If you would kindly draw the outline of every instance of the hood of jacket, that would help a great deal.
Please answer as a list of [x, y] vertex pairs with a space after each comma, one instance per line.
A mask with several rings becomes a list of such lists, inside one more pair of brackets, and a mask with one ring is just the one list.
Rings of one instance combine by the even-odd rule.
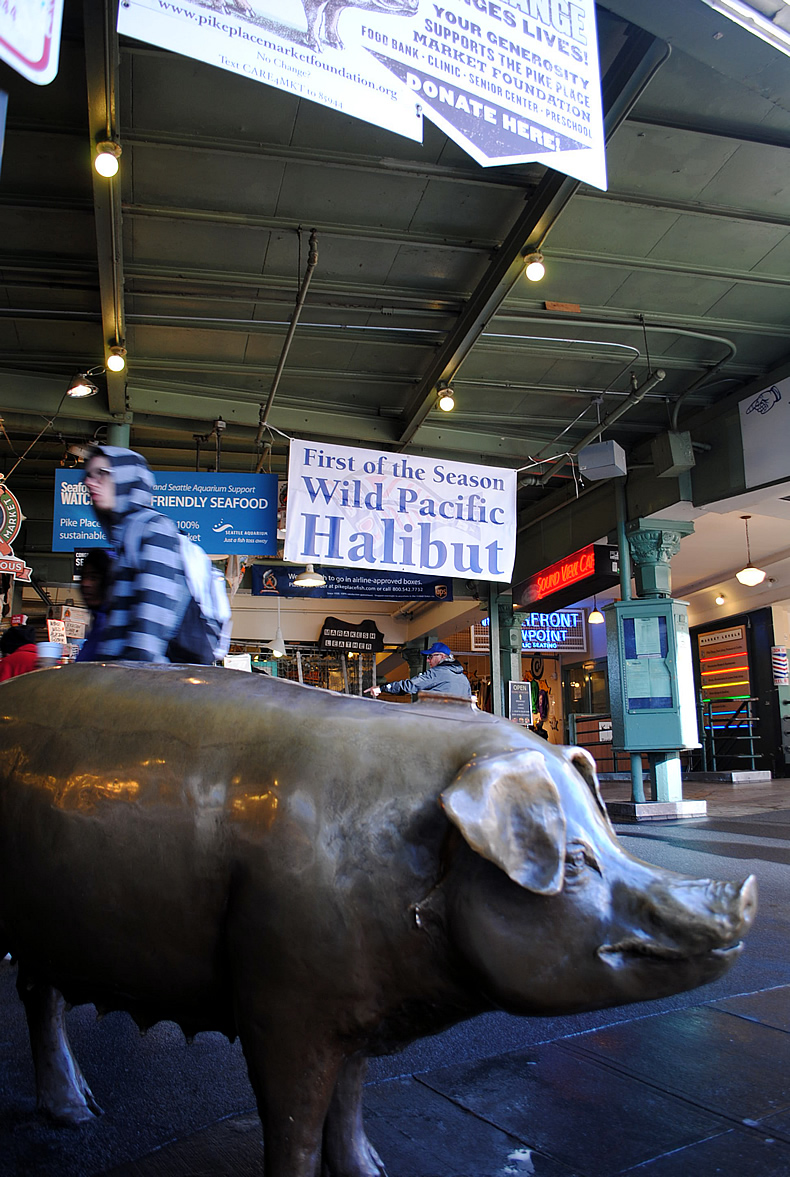
[[155, 477], [144, 457], [133, 450], [107, 445], [98, 445], [91, 448], [89, 457], [102, 456], [112, 468], [115, 494], [115, 505], [112, 513], [93, 509], [103, 528], [110, 538], [115, 538], [114, 533], [131, 513], [151, 507]]

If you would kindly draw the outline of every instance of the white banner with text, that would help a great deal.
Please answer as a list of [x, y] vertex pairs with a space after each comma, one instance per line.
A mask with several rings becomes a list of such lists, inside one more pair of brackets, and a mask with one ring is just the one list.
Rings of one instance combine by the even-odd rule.
[[420, 0], [226, 0], [120, 0], [117, 31], [306, 98], [421, 142], [425, 115], [482, 166], [539, 162], [604, 190], [606, 183], [604, 136], [594, 0], [451, 0], [450, 5]]
[[284, 560], [291, 562], [377, 569], [408, 570], [421, 574], [510, 582], [514, 560], [516, 529], [516, 472], [508, 469], [293, 439], [290, 445]]

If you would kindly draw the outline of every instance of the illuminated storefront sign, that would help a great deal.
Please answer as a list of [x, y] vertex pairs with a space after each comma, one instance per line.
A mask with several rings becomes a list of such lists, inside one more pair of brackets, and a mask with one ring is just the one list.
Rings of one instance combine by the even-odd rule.
[[590, 544], [531, 576], [513, 587], [514, 608], [529, 609], [540, 603], [544, 612], [552, 612], [616, 585], [619, 579], [619, 563], [617, 547], [606, 544]]
[[[548, 613], [534, 611], [517, 617], [521, 624], [521, 643], [523, 652], [587, 652], [586, 623], [586, 609], [566, 609]], [[483, 618], [472, 627], [472, 652], [488, 652], [489, 644], [488, 630], [489, 618]]]

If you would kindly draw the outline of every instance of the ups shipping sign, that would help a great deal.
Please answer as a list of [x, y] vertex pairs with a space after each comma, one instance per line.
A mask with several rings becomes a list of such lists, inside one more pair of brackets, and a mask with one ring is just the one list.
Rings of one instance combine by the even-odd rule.
[[510, 581], [515, 553], [516, 472], [512, 470], [335, 445], [293, 440], [290, 445], [286, 533], [284, 559], [293, 563], [319, 562], [323, 565], [413, 571], [419, 574], [466, 577], [489, 581]]

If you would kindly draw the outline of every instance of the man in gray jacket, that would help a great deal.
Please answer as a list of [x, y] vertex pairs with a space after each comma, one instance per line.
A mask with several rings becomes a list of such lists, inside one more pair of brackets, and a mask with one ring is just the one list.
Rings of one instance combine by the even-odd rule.
[[470, 699], [472, 694], [471, 687], [462, 665], [454, 659], [452, 652], [446, 644], [436, 642], [424, 652], [427, 662], [427, 670], [413, 678], [368, 688], [365, 693], [377, 697], [381, 694], [406, 694], [415, 695], [421, 692], [432, 692]]

